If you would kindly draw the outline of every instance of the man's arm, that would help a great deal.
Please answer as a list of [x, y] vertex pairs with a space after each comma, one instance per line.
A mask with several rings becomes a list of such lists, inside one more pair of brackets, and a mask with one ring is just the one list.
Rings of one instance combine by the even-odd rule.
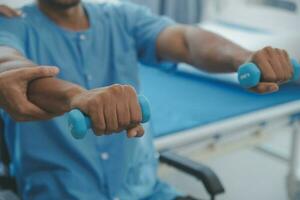
[[[49, 113], [53, 116], [59, 116], [75, 108], [79, 109], [91, 117], [93, 124], [94, 132], [99, 135], [105, 134], [109, 134], [126, 130], [129, 137], [136, 137], [144, 135], [144, 131], [140, 123], [142, 120], [141, 111], [135, 90], [131, 86], [118, 85], [114, 85], [110, 87], [102, 88], [88, 91], [78, 85], [55, 78], [51, 77], [36, 79], [26, 85], [23, 96], [29, 99], [33, 103]], [[25, 69], [29, 67], [36, 67], [36, 64], [25, 58], [15, 50], [11, 48], [0, 46], [0, 72], [7, 71], [18, 68], [21, 69]], [[0, 90], [0, 94], [3, 93], [4, 99], [9, 98], [5, 101], [15, 100], [17, 96], [4, 96], [8, 92], [13, 93], [14, 89], [5, 83], [8, 87], [3, 91]], [[23, 104], [17, 106], [22, 109]]]
[[252, 52], [218, 35], [200, 28], [189, 26], [177, 25], [165, 29], [159, 36], [157, 42], [157, 56], [161, 59], [165, 59], [188, 63], [200, 69], [210, 72], [236, 72], [240, 65], [248, 61], [256, 63], [262, 71], [262, 82], [257, 87], [252, 89], [253, 90], [260, 93], [271, 92], [278, 90], [278, 84], [287, 81], [292, 77], [293, 71], [289, 57], [286, 51], [269, 47], [263, 49], [255, 52]]

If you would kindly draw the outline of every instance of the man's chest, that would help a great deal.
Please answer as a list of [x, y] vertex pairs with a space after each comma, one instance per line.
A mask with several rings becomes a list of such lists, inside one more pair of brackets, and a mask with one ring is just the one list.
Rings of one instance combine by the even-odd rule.
[[138, 84], [138, 60], [134, 42], [130, 37], [114, 35], [104, 32], [98, 34], [92, 31], [79, 33], [65, 34], [58, 31], [52, 32], [42, 31], [35, 31], [35, 34], [29, 34], [28, 43], [26, 46], [26, 53], [28, 58], [40, 65], [45, 65], [56, 66], [60, 68], [59, 78], [81, 85], [87, 88], [93, 88], [110, 85], [115, 83], [128, 84], [135, 86]]

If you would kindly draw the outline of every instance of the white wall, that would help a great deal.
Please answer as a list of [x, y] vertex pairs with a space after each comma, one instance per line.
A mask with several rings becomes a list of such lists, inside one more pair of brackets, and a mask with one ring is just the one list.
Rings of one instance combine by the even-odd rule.
[[294, 12], [289, 11], [268, 6], [262, 5], [258, 3], [255, 4], [256, 0], [215, 0], [219, 2], [219, 9], [216, 18], [220, 20], [232, 23], [237, 24], [253, 27], [261, 29], [265, 29], [276, 32], [288, 32], [300, 26], [300, 0], [288, 0], [297, 4], [298, 4], [298, 11]]
[[14, 7], [19, 7], [27, 3], [29, 3], [33, 1], [34, 0], [0, 0], [0, 4], [4, 4]]

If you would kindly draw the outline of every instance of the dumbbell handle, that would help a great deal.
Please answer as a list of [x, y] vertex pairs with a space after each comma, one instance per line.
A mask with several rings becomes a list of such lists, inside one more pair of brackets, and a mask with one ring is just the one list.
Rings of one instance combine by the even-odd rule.
[[[89, 117], [84, 114], [78, 109], [74, 109], [68, 113], [68, 123], [70, 131], [73, 137], [77, 139], [83, 139], [87, 133], [90, 128], [91, 130], [91, 121]], [[150, 120], [151, 114], [150, 106], [148, 101], [144, 96], [140, 95], [139, 94], [138, 98], [142, 113], [142, 123], [146, 123]]]
[[[238, 72], [238, 77], [240, 85], [245, 88], [251, 88], [257, 86], [261, 80], [261, 72], [259, 68], [253, 63], [247, 63], [240, 66]], [[300, 75], [300, 66], [298, 62], [294, 59], [291, 59], [291, 61], [294, 71], [293, 77], [292, 77], [291, 81], [295, 81], [299, 79]]]

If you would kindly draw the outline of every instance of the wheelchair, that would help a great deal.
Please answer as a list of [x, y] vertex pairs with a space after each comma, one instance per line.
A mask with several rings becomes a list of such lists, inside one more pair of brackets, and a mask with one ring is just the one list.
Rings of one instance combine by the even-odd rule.
[[[193, 177], [202, 182], [206, 190], [209, 195], [211, 200], [215, 200], [216, 196], [226, 192], [220, 180], [213, 170], [206, 166], [200, 163], [195, 162], [179, 155], [167, 149], [160, 152], [160, 163], [165, 164]], [[2, 119], [0, 117], [0, 158], [2, 166], [2, 172], [0, 175], [0, 200], [18, 200], [18, 190], [16, 181], [15, 177], [11, 176], [9, 170], [11, 161], [8, 150], [7, 145], [5, 141], [4, 130], [4, 124]], [[187, 197], [180, 197], [175, 200], [199, 200], [201, 199], [189, 196]]]

